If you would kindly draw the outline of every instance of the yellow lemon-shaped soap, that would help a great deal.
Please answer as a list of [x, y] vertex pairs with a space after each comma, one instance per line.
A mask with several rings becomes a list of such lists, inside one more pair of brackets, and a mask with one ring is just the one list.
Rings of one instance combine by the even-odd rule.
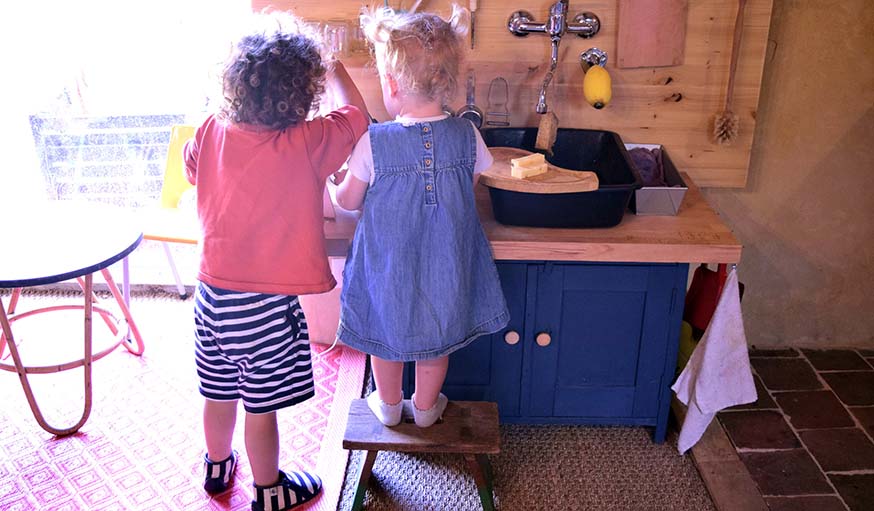
[[589, 68], [585, 74], [583, 84], [584, 95], [588, 103], [597, 109], [605, 107], [610, 101], [612, 97], [612, 90], [611, 79], [608, 71], [603, 66], [595, 65]]

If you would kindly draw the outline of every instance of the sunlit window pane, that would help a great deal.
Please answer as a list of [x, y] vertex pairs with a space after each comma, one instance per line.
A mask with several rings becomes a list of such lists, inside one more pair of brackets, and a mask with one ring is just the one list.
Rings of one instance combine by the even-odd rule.
[[207, 106], [208, 98], [216, 96], [218, 66], [227, 53], [233, 32], [250, 7], [249, 0], [152, 0], [148, 3], [116, 0], [45, 0], [38, 2], [21, 1], [0, 8], [1, 52], [5, 70], [0, 91], [8, 104], [4, 130], [7, 141], [14, 141], [7, 160], [16, 170], [0, 173], [0, 200], [20, 189], [43, 194], [54, 199], [89, 199], [137, 207], [158, 199], [170, 124], [200, 119]]

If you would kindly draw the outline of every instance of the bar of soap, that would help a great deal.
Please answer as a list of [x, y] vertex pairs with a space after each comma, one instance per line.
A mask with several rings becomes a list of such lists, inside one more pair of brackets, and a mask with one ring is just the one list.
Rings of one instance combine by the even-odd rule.
[[518, 179], [523, 179], [541, 174], [546, 173], [548, 168], [543, 154], [539, 153], [534, 153], [525, 157], [515, 158], [510, 160], [511, 166], [511, 176]]

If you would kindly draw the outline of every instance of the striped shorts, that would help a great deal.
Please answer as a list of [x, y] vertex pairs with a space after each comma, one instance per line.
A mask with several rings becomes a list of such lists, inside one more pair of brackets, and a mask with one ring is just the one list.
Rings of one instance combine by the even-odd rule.
[[208, 399], [222, 401], [242, 399], [246, 411], [250, 413], [267, 413], [302, 402], [315, 394], [306, 321], [297, 297], [291, 296], [230, 291], [210, 286], [201, 282], [197, 287], [195, 299], [195, 356], [201, 394]]

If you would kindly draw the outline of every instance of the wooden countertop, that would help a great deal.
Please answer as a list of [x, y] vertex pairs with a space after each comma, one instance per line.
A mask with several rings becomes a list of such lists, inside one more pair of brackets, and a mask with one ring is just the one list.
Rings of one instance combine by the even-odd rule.
[[700, 263], [736, 263], [740, 261], [742, 246], [718, 215], [707, 203], [688, 175], [682, 174], [688, 189], [677, 216], [638, 216], [628, 211], [619, 225], [611, 228], [585, 229], [567, 229], [516, 227], [500, 224], [494, 218], [487, 188], [478, 184], [476, 191], [477, 204], [481, 220], [491, 244], [495, 260], [551, 260], [558, 261]]
[[[496, 260], [538, 260], [603, 262], [736, 263], [740, 260], [742, 246], [718, 215], [707, 203], [687, 174], [684, 178], [689, 187], [677, 216], [638, 216], [628, 211], [619, 225], [611, 228], [587, 229], [563, 229], [518, 227], [499, 224], [494, 218], [487, 188], [478, 184], [476, 191], [477, 204], [481, 220]], [[345, 255], [345, 243], [352, 238], [359, 214], [336, 207], [336, 219], [325, 221], [325, 234], [329, 242], [329, 252], [333, 255]], [[188, 222], [180, 222], [177, 215], [173, 215], [172, 227], [188, 234], [151, 236], [146, 228], [148, 239], [196, 242], [195, 218]]]

